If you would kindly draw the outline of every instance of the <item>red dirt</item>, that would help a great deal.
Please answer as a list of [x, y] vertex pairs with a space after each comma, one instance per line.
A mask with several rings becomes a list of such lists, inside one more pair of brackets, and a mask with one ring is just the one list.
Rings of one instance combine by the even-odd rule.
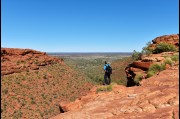
[[65, 64], [61, 58], [54, 57], [46, 55], [46, 53], [42, 53], [37, 51], [24, 49], [7, 49], [1, 48], [1, 65], [2, 70], [1, 75], [1, 117], [4, 118], [48, 118], [56, 115], [60, 113], [59, 106], [58, 108], [58, 103], [64, 101], [72, 101], [81, 96], [85, 95], [89, 91], [92, 86], [92, 84], [86, 82], [85, 77], [80, 73], [73, 70]]

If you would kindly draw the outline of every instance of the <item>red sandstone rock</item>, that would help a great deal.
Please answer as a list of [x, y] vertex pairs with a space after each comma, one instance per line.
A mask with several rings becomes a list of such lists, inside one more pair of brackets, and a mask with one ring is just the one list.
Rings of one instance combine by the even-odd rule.
[[56, 57], [48, 56], [45, 52], [41, 52], [29, 49], [25, 49], [11, 48], [1, 48], [1, 75], [6, 75], [14, 73], [18, 73], [23, 71], [32, 70], [36, 70], [40, 68], [42, 66], [44, 66], [55, 63], [59, 63], [63, 64], [63, 59], [58, 58]]
[[154, 63], [152, 62], [146, 62], [136, 61], [132, 63], [131, 66], [137, 68], [139, 68], [143, 70], [148, 70], [148, 68]]
[[[166, 59], [166, 57], [170, 57], [174, 55], [178, 55], [178, 52], [162, 52], [164, 53], [156, 54], [152, 54], [148, 56], [143, 56], [143, 58], [141, 60], [135, 61], [131, 64], [130, 63], [131, 71], [133, 71], [136, 75], [138, 77], [135, 77], [135, 79], [140, 76], [142, 76], [142, 78], [146, 78], [147, 76], [147, 71], [152, 64], [162, 64]], [[168, 69], [172, 67], [168, 64], [166, 64], [165, 68]], [[174, 65], [178, 62], [173, 62], [173, 66]], [[157, 76], [159, 73], [160, 72], [157, 72]]]
[[139, 68], [132, 67], [131, 70], [134, 72], [143, 72], [143, 70]]
[[102, 118], [113, 119], [132, 119], [130, 118], [139, 119], [145, 119], [143, 118], [152, 119], [157, 119], [161, 118], [166, 119], [172, 118], [179, 119], [179, 108], [178, 110], [179, 103], [179, 99], [178, 101], [179, 95], [179, 73], [178, 69], [170, 70], [172, 69], [168, 69], [160, 72], [160, 74], [144, 80], [142, 82], [142, 86], [126, 87], [118, 85], [114, 85], [112, 92], [104, 92], [96, 93], [96, 87], [88, 94], [78, 99], [74, 102], [59, 104], [68, 112], [62, 113], [49, 119], [88, 119], [86, 118], [93, 119], [98, 119]]
[[[170, 65], [166, 65], [166, 70], [163, 71], [149, 78], [145, 79], [140, 82], [141, 86], [127, 87], [115, 85], [111, 92], [99, 93], [97, 94], [95, 93], [96, 89], [91, 90], [89, 94], [78, 99], [74, 102], [59, 104], [65, 112], [51, 118], [52, 119], [74, 119], [78, 118], [83, 119], [89, 118], [90, 119], [98, 119], [102, 118], [111, 119], [146, 119], [144, 118], [151, 119], [157, 119], [161, 118], [166, 119], [172, 119], [170, 118], [179, 119], [179, 108], [178, 110], [179, 102], [179, 64], [172, 67]], [[133, 62], [130, 66], [132, 71], [137, 75], [142, 73], [142, 76], [146, 77], [146, 72], [152, 64], [157, 63], [161, 63], [166, 59], [163, 57], [171, 56], [176, 53], [170, 52], [165, 52], [160, 54], [153, 54], [149, 56], [142, 57], [142, 59], [138, 61]], [[156, 47], [157, 44], [161, 42], [167, 42], [174, 45], [179, 43], [179, 35], [174, 35], [158, 37], [155, 39], [153, 41], [152, 47]]]
[[175, 45], [175, 48], [176, 46], [179, 50], [179, 34], [173, 34], [171, 35], [166, 35], [158, 37], [156, 37], [153, 41], [152, 39], [153, 44], [151, 44], [149, 48], [151, 49], [155, 49], [157, 44], [164, 42], [164, 43], [168, 43], [174, 45]]

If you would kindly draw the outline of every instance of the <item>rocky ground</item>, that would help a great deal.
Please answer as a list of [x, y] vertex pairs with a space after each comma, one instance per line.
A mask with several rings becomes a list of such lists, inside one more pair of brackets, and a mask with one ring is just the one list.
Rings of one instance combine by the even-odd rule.
[[[112, 91], [108, 92], [98, 92], [96, 91], [103, 87], [94, 87], [87, 95], [80, 98], [73, 102], [67, 103], [69, 102], [60, 103], [59, 106], [62, 113], [50, 119], [112, 119], [146, 119], [144, 118], [151, 119], [179, 119], [179, 62], [175, 60], [173, 62], [171, 57], [179, 57], [179, 34], [173, 34], [171, 35], [166, 35], [155, 38], [152, 42], [149, 47], [151, 49], [155, 49], [158, 44], [163, 42], [168, 43], [173, 45], [177, 48], [177, 52], [164, 52], [157, 54], [153, 54], [141, 56], [139, 60], [135, 61], [128, 65], [135, 74], [136, 74], [135, 79], [137, 79], [137, 76], [141, 76], [142, 81], [140, 82], [140, 86], [136, 86], [128, 87], [117, 85], [113, 85]], [[156, 72], [153, 76], [149, 78], [147, 74], [148, 69], [154, 64], [162, 64], [165, 63], [165, 70], [158, 72]], [[170, 58], [172, 64], [168, 61]]]
[[60, 106], [64, 112], [56, 116], [51, 118], [52, 119], [109, 119], [146, 119], [144, 118], [151, 119], [178, 119], [179, 117], [179, 79], [179, 65], [176, 65], [167, 69], [152, 77], [145, 79], [141, 82], [141, 86], [125, 87], [126, 86], [114, 85], [113, 90], [109, 92], [101, 92], [97, 93], [96, 91], [98, 87], [94, 87], [89, 94], [78, 99], [74, 102], [68, 103], [61, 103]]
[[[121, 85], [113, 84], [109, 86], [99, 86], [93, 87], [93, 85], [86, 81], [87, 77], [80, 72], [75, 71], [65, 64], [64, 65], [63, 59], [49, 56], [45, 53], [29, 49], [1, 48], [1, 118], [7, 119], [8, 118], [21, 118], [25, 119], [28, 118], [37, 119], [41, 118], [62, 119], [145, 119], [143, 118], [152, 119], [175, 119], [179, 118], [179, 61], [173, 60], [171, 65], [166, 65], [166, 70], [156, 73], [151, 78], [147, 77], [147, 72], [150, 66], [157, 63], [160, 64], [166, 61], [166, 58], [179, 57], [179, 34], [172, 35], [167, 35], [155, 38], [151, 47], [153, 50], [157, 44], [163, 41], [174, 45], [178, 48], [177, 52], [166, 52], [158, 54], [153, 54], [143, 57], [139, 60], [134, 62], [129, 65], [134, 73], [143, 77], [142, 81], [140, 82], [141, 86], [126, 87]], [[119, 70], [124, 71], [124, 69], [119, 69], [119, 61], [111, 65], [115, 67], [114, 73], [118, 73]], [[107, 89], [102, 91], [103, 87]], [[121, 77], [121, 75], [116, 75], [117, 76]]]

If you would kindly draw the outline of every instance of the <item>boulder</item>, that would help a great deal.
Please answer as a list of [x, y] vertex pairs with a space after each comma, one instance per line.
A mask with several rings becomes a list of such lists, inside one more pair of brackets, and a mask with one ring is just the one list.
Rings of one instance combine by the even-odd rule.
[[153, 44], [150, 44], [149, 48], [153, 50], [154, 49], [155, 49], [158, 44], [161, 43], [166, 43], [174, 45], [179, 51], [179, 34], [173, 34], [171, 35], [165, 35], [157, 37], [154, 39], [152, 41]]
[[134, 61], [130, 66], [132, 67], [139, 68], [143, 70], [148, 70], [149, 68], [153, 63], [154, 62], [146, 62], [138, 61]]

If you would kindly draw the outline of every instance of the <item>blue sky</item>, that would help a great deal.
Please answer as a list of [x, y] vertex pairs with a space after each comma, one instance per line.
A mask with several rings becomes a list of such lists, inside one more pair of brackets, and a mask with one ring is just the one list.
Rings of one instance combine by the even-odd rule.
[[176, 34], [179, 33], [179, 0], [2, 0], [1, 7], [1, 47], [16, 48], [26, 48], [46, 52], [131, 52], [135, 50], [140, 52], [147, 42], [152, 41], [156, 37], [164, 35]]

